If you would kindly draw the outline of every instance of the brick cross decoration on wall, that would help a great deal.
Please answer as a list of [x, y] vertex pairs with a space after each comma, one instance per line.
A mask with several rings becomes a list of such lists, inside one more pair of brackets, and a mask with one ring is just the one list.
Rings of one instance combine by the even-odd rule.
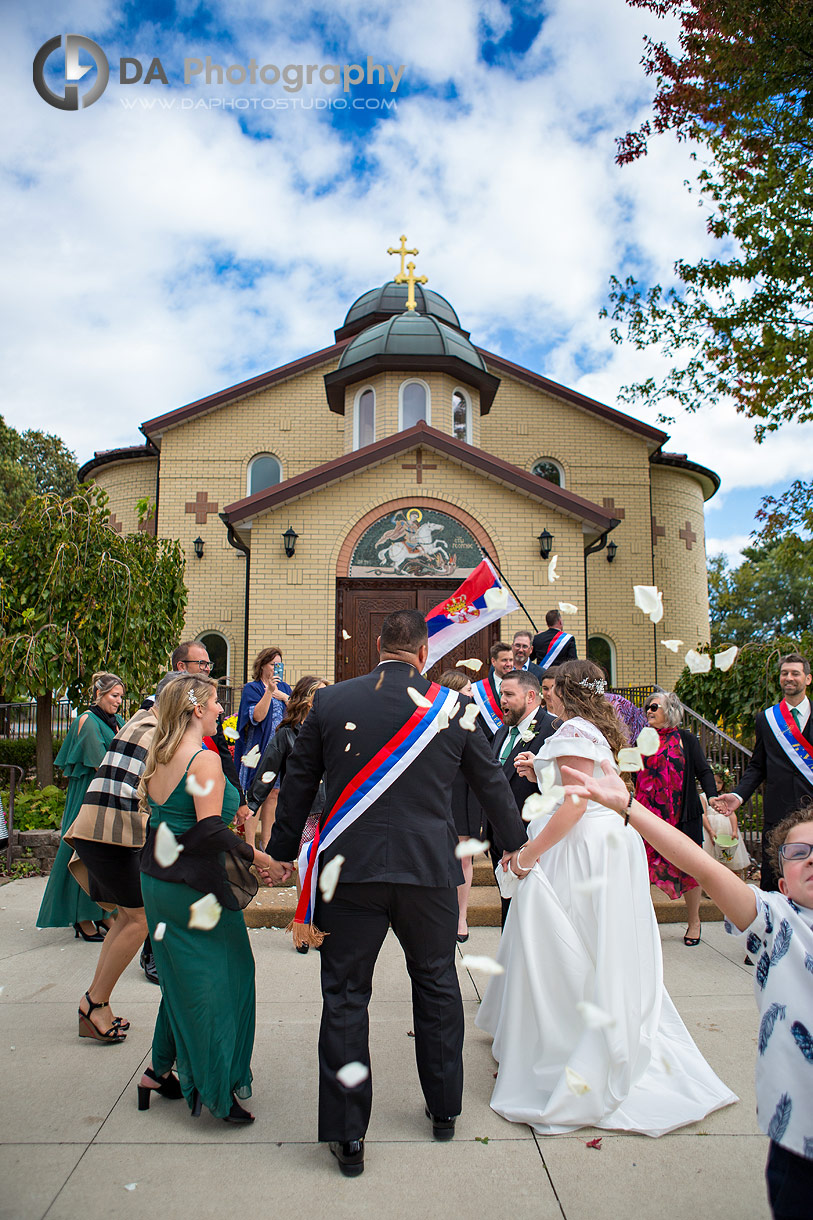
[[652, 544], [656, 546], [660, 537], [665, 537], [666, 532], [665, 527], [658, 524], [654, 514], [651, 518]]
[[201, 525], [206, 523], [208, 514], [218, 512], [218, 503], [209, 501], [208, 496], [208, 492], [202, 491], [198, 491], [194, 501], [185, 503], [185, 509], [186, 513], [194, 513], [196, 524]]
[[109, 516], [108, 525], [115, 533], [122, 534], [123, 523], [119, 522], [115, 513], [111, 513]]
[[613, 497], [605, 497], [602, 501], [603, 507], [611, 516], [620, 520], [625, 520], [625, 509], [620, 507], [616, 507]]
[[684, 528], [680, 529], [678, 532], [680, 537], [684, 542], [687, 550], [691, 552], [693, 544], [697, 541], [697, 536], [692, 530], [690, 522], [687, 520]]
[[403, 464], [402, 469], [416, 472], [416, 484], [422, 484], [422, 474], [424, 470], [433, 470], [437, 469], [436, 464], [423, 463], [422, 456], [422, 451], [420, 447], [416, 451], [416, 461], [412, 464]]

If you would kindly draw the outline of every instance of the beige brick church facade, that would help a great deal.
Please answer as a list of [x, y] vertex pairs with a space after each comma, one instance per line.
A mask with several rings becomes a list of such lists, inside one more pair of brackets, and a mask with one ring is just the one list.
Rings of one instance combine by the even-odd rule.
[[[449, 301], [415, 283], [411, 274], [366, 293], [354, 303], [331, 346], [142, 424], [146, 444], [96, 453], [80, 473], [107, 489], [114, 530], [139, 529], [136, 502], [146, 498], [156, 509], [146, 528], [180, 540], [187, 554], [187, 635], [204, 639], [231, 685], [240, 686], [259, 648], [276, 643], [283, 650], [289, 682], [310, 671], [334, 681], [371, 665], [377, 628], [388, 610], [411, 604], [425, 611], [447, 596], [480, 560], [484, 548], [508, 579], [541, 631], [546, 611], [562, 601], [578, 607], [565, 621], [582, 657], [588, 651], [609, 666], [614, 684], [672, 683], [684, 665], [660, 640], [678, 637], [689, 647], [709, 639], [703, 505], [720, 483], [713, 472], [681, 455], [664, 452], [668, 434], [473, 345]], [[634, 584], [656, 585], [663, 590], [666, 615], [657, 628], [632, 604]], [[484, 655], [488, 640], [530, 625], [517, 611], [460, 655]], [[549, 534], [561, 579], [551, 585], [538, 537]]]

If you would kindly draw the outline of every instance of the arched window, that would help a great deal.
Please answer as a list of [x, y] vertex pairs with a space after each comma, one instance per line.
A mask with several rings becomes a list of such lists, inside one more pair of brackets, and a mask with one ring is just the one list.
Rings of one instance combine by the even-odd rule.
[[375, 394], [371, 388], [365, 388], [356, 396], [354, 422], [354, 448], [358, 449], [374, 442], [375, 438]]
[[616, 656], [614, 642], [605, 635], [595, 634], [588, 637], [587, 650], [588, 659], [601, 666], [606, 670], [610, 685], [614, 685], [616, 681]]
[[401, 384], [399, 399], [400, 430], [407, 429], [422, 421], [430, 423], [430, 405], [428, 387], [422, 382], [413, 380]]
[[227, 640], [220, 632], [209, 631], [201, 634], [198, 638], [200, 643], [206, 647], [212, 664], [210, 676], [216, 679], [229, 678], [229, 645]]
[[564, 486], [564, 473], [562, 467], [553, 458], [545, 457], [536, 461], [531, 468], [531, 472], [539, 477], [559, 486]]
[[461, 389], [455, 389], [452, 397], [453, 431], [455, 439], [471, 444], [471, 404], [467, 395]]
[[282, 470], [281, 465], [277, 458], [269, 454], [258, 454], [251, 459], [248, 469], [247, 484], [247, 494], [252, 495], [276, 485], [282, 481]]

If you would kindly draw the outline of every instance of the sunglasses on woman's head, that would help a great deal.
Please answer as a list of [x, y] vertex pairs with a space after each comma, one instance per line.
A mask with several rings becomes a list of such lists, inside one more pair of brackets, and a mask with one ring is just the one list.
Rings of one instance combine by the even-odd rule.
[[801, 861], [807, 859], [813, 852], [813, 844], [801, 842], [783, 843], [779, 849], [779, 854], [782, 859], [786, 861]]

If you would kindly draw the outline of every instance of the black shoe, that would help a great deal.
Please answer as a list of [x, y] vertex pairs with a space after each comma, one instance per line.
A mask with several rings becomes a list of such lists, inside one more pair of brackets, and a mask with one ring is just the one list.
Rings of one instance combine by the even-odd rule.
[[140, 959], [140, 965], [144, 972], [148, 982], [158, 985], [159, 981], [158, 975], [153, 954], [142, 951]]
[[431, 1120], [434, 1140], [442, 1142], [449, 1141], [454, 1138], [455, 1131], [456, 1117], [444, 1117], [432, 1115], [427, 1107], [425, 1107], [425, 1116]]
[[303, 944], [296, 947], [296, 951], [300, 954], [307, 954], [309, 950], [309, 944]]
[[330, 1152], [337, 1158], [341, 1172], [345, 1176], [352, 1177], [361, 1175], [364, 1170], [364, 1143], [363, 1139], [329, 1143]]
[[458, 933], [456, 937], [457, 943], [463, 944], [467, 942], [469, 938], [469, 931], [464, 934]]
[[76, 939], [80, 938], [86, 942], [100, 942], [104, 940], [104, 934], [99, 931], [93, 934], [89, 934], [84, 931], [79, 922], [73, 924]]

